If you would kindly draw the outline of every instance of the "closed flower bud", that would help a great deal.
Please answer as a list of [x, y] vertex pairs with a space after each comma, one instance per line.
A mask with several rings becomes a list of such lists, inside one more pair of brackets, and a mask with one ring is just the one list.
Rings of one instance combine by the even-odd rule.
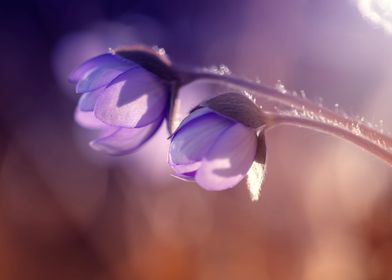
[[[180, 125], [171, 137], [168, 160], [170, 165], [175, 172], [175, 176], [186, 180], [195, 181], [202, 187], [208, 190], [224, 190], [235, 186], [246, 176], [254, 162], [264, 165], [265, 161], [265, 147], [264, 138], [260, 131], [263, 125], [260, 110], [253, 102], [243, 95], [234, 93], [227, 93], [209, 100], [195, 109]], [[255, 170], [264, 172], [259, 167]]]
[[172, 87], [170, 83], [176, 79], [167, 57], [153, 50], [144, 48], [136, 48], [134, 49], [121, 49], [95, 57], [85, 62], [73, 71], [70, 76], [70, 81], [76, 84], [76, 92], [82, 94], [75, 115], [77, 121], [82, 125], [89, 128], [100, 130], [100, 137], [90, 143], [93, 148], [104, 151], [110, 154], [118, 155], [132, 152], [146, 142], [157, 131], [168, 112]]

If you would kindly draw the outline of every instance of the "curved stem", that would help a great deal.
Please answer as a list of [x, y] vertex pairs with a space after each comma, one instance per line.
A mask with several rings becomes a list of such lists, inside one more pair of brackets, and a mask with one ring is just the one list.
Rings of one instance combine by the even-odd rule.
[[380, 158], [392, 166], [392, 138], [363, 123], [353, 119], [321, 106], [315, 104], [306, 99], [283, 93], [279, 90], [246, 80], [230, 75], [221, 75], [217, 73], [202, 71], [179, 71], [182, 85], [201, 79], [205, 79], [231, 85], [250, 90], [256, 93], [261, 97], [274, 102], [278, 105], [282, 105], [293, 109], [293, 112], [263, 113], [269, 122], [267, 126], [282, 124], [291, 124], [310, 128], [340, 137], [349, 141], [361, 147]]
[[390, 147], [386, 147], [383, 140], [374, 140], [369, 137], [361, 136], [354, 133], [350, 130], [346, 128], [341, 126], [337, 126], [326, 123], [321, 122], [317, 120], [298, 117], [276, 113], [266, 113], [262, 118], [267, 118], [268, 122], [267, 125], [267, 129], [280, 125], [285, 124], [308, 128], [332, 135], [339, 137], [359, 146], [365, 150], [369, 152], [378, 157], [387, 163], [392, 165], [392, 155]]

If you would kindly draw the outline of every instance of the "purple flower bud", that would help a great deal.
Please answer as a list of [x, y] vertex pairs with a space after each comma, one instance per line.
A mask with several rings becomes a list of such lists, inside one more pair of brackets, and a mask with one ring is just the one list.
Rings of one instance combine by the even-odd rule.
[[[258, 130], [264, 124], [260, 119], [259, 108], [243, 95], [230, 93], [218, 96], [206, 102], [194, 110], [183, 121], [171, 137], [168, 160], [170, 165], [175, 172], [175, 176], [186, 180], [195, 181], [202, 187], [208, 190], [222, 190], [233, 187], [243, 179], [255, 160], [265, 160], [264, 136], [258, 137]], [[264, 159], [260, 154], [264, 149]]]
[[151, 50], [137, 48], [135, 49], [123, 49], [95, 57], [83, 63], [71, 73], [69, 80], [76, 84], [76, 93], [82, 93], [75, 114], [75, 120], [84, 127], [100, 130], [100, 137], [89, 144], [95, 149], [101, 150], [114, 155], [119, 155], [132, 152], [146, 142], [157, 130], [166, 116], [169, 108], [171, 83], [175, 81], [176, 77], [170, 67], [170, 63], [167, 58]]

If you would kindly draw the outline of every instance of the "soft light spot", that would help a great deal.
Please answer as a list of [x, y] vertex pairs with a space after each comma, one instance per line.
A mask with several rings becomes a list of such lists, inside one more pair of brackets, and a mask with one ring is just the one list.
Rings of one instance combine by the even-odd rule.
[[211, 160], [210, 160], [213, 164], [215, 166], [219, 166], [219, 169], [229, 169], [231, 167], [231, 163], [229, 158], [219, 158]]
[[123, 113], [120, 115], [127, 114], [130, 107], [126, 105], [133, 103], [132, 102], [139, 105], [137, 108], [132, 108], [135, 109], [131, 112], [129, 112], [136, 115], [137, 114], [142, 116], [149, 112], [149, 96], [147, 93], [141, 95], [137, 98], [135, 99], [131, 102], [118, 107], [119, 112]]
[[252, 201], [256, 201], [258, 200], [260, 196], [261, 188], [262, 182], [263, 184], [265, 169], [264, 171], [265, 165], [258, 162], [254, 161], [252, 165], [247, 174], [247, 184], [250, 195]]
[[388, 33], [392, 33], [392, 0], [357, 0], [357, 5], [359, 10], [364, 17], [369, 20], [373, 23], [384, 28]]

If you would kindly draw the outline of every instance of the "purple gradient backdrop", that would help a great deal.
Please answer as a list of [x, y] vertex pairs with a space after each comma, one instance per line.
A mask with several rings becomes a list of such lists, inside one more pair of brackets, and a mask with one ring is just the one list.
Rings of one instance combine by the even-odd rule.
[[[259, 203], [252, 203], [243, 184], [224, 192], [206, 192], [195, 185], [175, 180], [166, 164], [167, 142], [156, 137], [138, 153], [122, 158], [111, 158], [89, 150], [87, 143], [92, 136], [73, 122], [73, 115], [77, 97], [66, 80], [71, 69], [85, 59], [119, 45], [142, 43], [164, 47], [173, 61], [183, 65], [206, 66], [223, 63], [240, 76], [259, 79], [270, 86], [281, 80], [288, 89], [305, 91], [310, 100], [322, 98], [327, 106], [344, 108], [348, 114], [365, 118], [377, 125], [383, 119], [385, 131], [392, 131], [391, 111], [392, 97], [392, 36], [363, 19], [352, 0], [314, 1], [304, 0], [282, 1], [233, 0], [221, 1], [74, 1], [38, 0], [34, 2], [8, 2], [0, 4], [1, 63], [0, 122], [0, 279], [297, 279], [390, 279], [392, 258], [392, 170], [360, 149], [340, 140], [307, 130], [290, 127], [276, 128], [267, 135], [268, 155], [268, 173]], [[191, 85], [186, 90], [208, 94], [209, 85]], [[164, 129], [158, 136], [166, 140]]]

